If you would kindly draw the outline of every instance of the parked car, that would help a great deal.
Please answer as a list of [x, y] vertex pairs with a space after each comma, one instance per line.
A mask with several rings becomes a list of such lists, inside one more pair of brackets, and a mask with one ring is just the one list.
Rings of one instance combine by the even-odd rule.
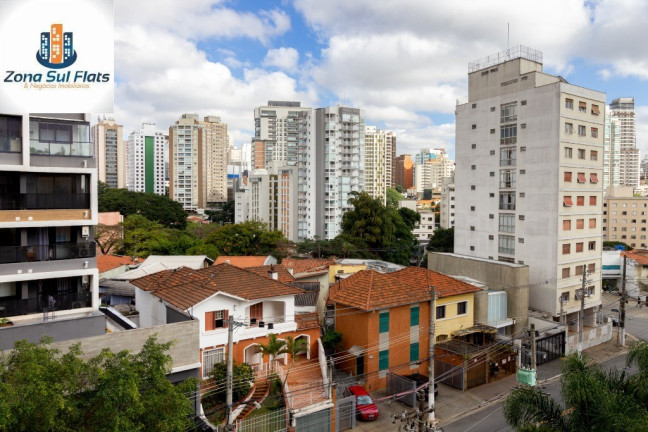
[[356, 414], [358, 419], [368, 421], [377, 419], [379, 414], [377, 405], [373, 401], [368, 392], [361, 386], [351, 386], [347, 388], [351, 394], [355, 396], [356, 402]]
[[[415, 373], [410, 375], [405, 376], [405, 378], [407, 378], [416, 382], [416, 386], [417, 388], [426, 383], [429, 381], [428, 377], [419, 373]], [[434, 384], [434, 396], [437, 397], [438, 395], [438, 384], [436, 381]], [[424, 388], [425, 394], [427, 396], [429, 392], [429, 386], [428, 386]]]

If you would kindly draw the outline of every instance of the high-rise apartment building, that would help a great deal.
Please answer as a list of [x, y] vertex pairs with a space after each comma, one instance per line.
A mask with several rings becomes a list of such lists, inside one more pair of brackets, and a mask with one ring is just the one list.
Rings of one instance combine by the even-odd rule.
[[394, 163], [394, 180], [393, 178], [394, 187], [400, 185], [405, 190], [412, 188], [414, 184], [413, 169], [414, 163], [409, 154], [404, 154], [406, 155], [401, 155], [395, 158]]
[[126, 165], [126, 151], [123, 139], [123, 126], [118, 124], [112, 119], [105, 118], [91, 127], [91, 134], [97, 166], [99, 181], [105, 182], [109, 188], [126, 188], [126, 183], [127, 172]]
[[93, 240], [94, 227], [97, 223], [97, 175], [93, 146], [90, 139], [89, 114], [54, 114], [10, 115], [0, 114], [0, 235], [0, 316], [14, 322], [11, 327], [1, 330], [0, 349], [10, 349], [15, 341], [25, 339], [35, 342], [43, 335], [52, 336], [56, 341], [105, 334], [105, 316], [98, 311], [98, 272], [96, 264], [96, 246]]
[[127, 143], [126, 161], [127, 167], [127, 174], [126, 185], [130, 191], [155, 193], [161, 195], [165, 194], [166, 173], [168, 161], [168, 135], [156, 129], [156, 125], [152, 123], [143, 123], [141, 128], [130, 133]]
[[170, 159], [169, 170], [169, 194], [170, 198], [182, 204], [185, 210], [192, 211], [206, 208], [207, 199], [206, 182], [206, 168], [204, 127], [199, 120], [198, 114], [183, 114], [169, 130], [169, 155]]
[[546, 312], [558, 320], [562, 310], [572, 331], [576, 329], [584, 267], [586, 272], [585, 301], [585, 325], [596, 326], [596, 313], [601, 303], [601, 290], [603, 135], [605, 94], [566, 82], [563, 78], [542, 73], [542, 53], [525, 47], [518, 47], [469, 64], [468, 100], [456, 106], [455, 241], [455, 252], [462, 255], [529, 265], [530, 307]]
[[440, 214], [440, 227], [448, 229], [455, 226], [455, 194], [454, 171], [451, 176], [443, 179], [441, 189]]
[[254, 111], [255, 125], [255, 135], [252, 141], [252, 169], [259, 169], [268, 168], [271, 161], [279, 162], [289, 166], [297, 166], [297, 150], [297, 117], [300, 112], [308, 111], [310, 109], [302, 107], [300, 102], [286, 101], [269, 101], [266, 106], [256, 107]]
[[451, 176], [455, 168], [455, 162], [450, 160], [444, 149], [432, 149], [425, 150], [416, 155], [413, 168], [414, 174], [414, 184], [418, 194], [422, 193], [426, 189], [440, 188], [442, 184], [443, 179]]
[[622, 187], [608, 187], [604, 200], [603, 225], [603, 241], [619, 241], [627, 244], [634, 248], [648, 249], [648, 197], [635, 197], [633, 187], [628, 186]]
[[348, 201], [351, 192], [364, 190], [365, 180], [365, 132], [364, 113], [360, 109], [340, 106], [301, 111], [298, 116], [298, 220], [298, 239], [302, 240], [318, 236], [324, 239], [334, 239], [341, 231], [341, 224], [344, 213], [353, 207]]
[[221, 122], [220, 117], [212, 116], [206, 116], [202, 123], [204, 131], [206, 168], [205, 173], [206, 179], [206, 203], [207, 207], [213, 207], [224, 204], [227, 200], [227, 174], [228, 152], [228, 144], [227, 124]]
[[386, 203], [386, 191], [387, 187], [392, 187], [392, 157], [395, 146], [395, 136], [391, 131], [377, 130], [375, 126], [365, 126], [365, 191], [374, 198], [380, 199], [384, 203]]
[[634, 106], [634, 98], [624, 97], [614, 99], [607, 108], [605, 128], [605, 160], [604, 187], [613, 186], [630, 186], [637, 188], [640, 183], [640, 152], [636, 145], [635, 111]]

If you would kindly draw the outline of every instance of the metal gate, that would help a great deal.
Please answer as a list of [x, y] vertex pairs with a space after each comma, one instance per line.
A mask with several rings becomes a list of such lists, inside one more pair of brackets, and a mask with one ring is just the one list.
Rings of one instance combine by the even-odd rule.
[[396, 374], [388, 372], [386, 376], [386, 394], [391, 395], [410, 391], [411, 392], [395, 399], [401, 402], [412, 407], [416, 406], [417, 399], [416, 390], [416, 382], [412, 380]]
[[438, 359], [435, 359], [435, 377], [440, 376], [445, 376], [445, 378], [439, 381], [461, 390], [464, 391], [464, 369], [462, 365], [459, 366], [444, 362]]
[[[536, 340], [536, 362], [538, 366], [562, 357], [565, 355], [565, 332], [560, 332]], [[530, 343], [528, 340], [524, 345], [522, 352], [522, 365], [529, 366], [531, 362], [530, 349]]]
[[336, 400], [335, 411], [335, 427], [336, 432], [339, 432], [355, 428], [356, 422], [356, 411], [355, 396], [348, 397]]

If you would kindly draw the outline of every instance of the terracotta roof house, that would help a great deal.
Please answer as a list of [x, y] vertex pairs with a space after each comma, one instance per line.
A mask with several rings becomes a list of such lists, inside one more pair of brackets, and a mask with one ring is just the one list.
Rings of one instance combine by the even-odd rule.
[[268, 277], [277, 280], [281, 282], [290, 284], [296, 280], [292, 274], [281, 264], [273, 264], [269, 265], [255, 267], [250, 267], [246, 269], [265, 277]]
[[104, 255], [97, 255], [96, 259], [97, 261], [97, 267], [99, 271], [99, 279], [107, 279], [125, 272], [129, 270], [129, 266], [139, 264], [139, 262], [133, 262], [133, 258], [126, 256]]
[[234, 266], [241, 268], [259, 267], [273, 264], [277, 264], [277, 259], [270, 255], [268, 256], [220, 256], [215, 260], [214, 264], [219, 264], [228, 263]]
[[[306, 358], [317, 357], [317, 341], [320, 331], [316, 313], [298, 314], [295, 310], [295, 297], [303, 293], [302, 289], [287, 284], [259, 272], [240, 268], [230, 264], [219, 264], [207, 268], [193, 269], [183, 267], [142, 277], [131, 281], [136, 288], [136, 303], [140, 316], [140, 323], [144, 326], [160, 325], [172, 322], [180, 315], [189, 315], [200, 321], [200, 347], [203, 378], [207, 378], [214, 364], [225, 360], [228, 331], [228, 319], [231, 315], [238, 325], [234, 335], [234, 361], [246, 362], [260, 371], [267, 367], [267, 360], [258, 351], [258, 345], [266, 343], [269, 333], [276, 333], [281, 340], [289, 335], [296, 339], [301, 338], [308, 342], [309, 349], [303, 354]], [[278, 358], [285, 360], [285, 355]]]
[[211, 265], [214, 261], [206, 255], [170, 255], [166, 256], [160, 255], [149, 255], [137, 268], [112, 278], [122, 280], [130, 280], [140, 278], [144, 276], [154, 274], [166, 270], [171, 270], [183, 267], [195, 269], [205, 268]]
[[329, 302], [335, 307], [334, 317], [335, 329], [343, 334], [342, 347], [354, 356], [339, 365], [350, 374], [370, 374], [367, 383], [368, 389], [374, 390], [385, 386], [385, 378], [388, 371], [400, 374], [420, 373], [427, 374], [428, 366], [430, 303], [432, 286], [437, 297], [435, 304], [435, 337], [437, 341], [450, 339], [455, 331], [473, 327], [474, 295], [480, 288], [445, 275], [419, 267], [408, 267], [389, 273], [383, 273], [373, 270], [364, 270], [351, 275], [330, 287]]

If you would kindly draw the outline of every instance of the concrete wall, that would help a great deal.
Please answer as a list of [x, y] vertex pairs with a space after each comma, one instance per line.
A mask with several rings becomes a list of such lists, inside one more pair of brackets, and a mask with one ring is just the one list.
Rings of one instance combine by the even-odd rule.
[[[490, 260], [480, 259], [454, 254], [429, 252], [428, 257], [428, 269], [448, 275], [465, 276], [479, 281], [485, 284], [491, 289], [497, 290], [502, 289], [507, 292], [507, 305], [508, 317], [516, 319], [514, 333], [528, 326], [529, 289], [529, 267], [525, 265], [519, 265]], [[475, 312], [481, 317], [483, 312]], [[486, 302], [486, 314], [487, 312], [487, 300]]]
[[[612, 322], [607, 323], [597, 327], [591, 328], [585, 327], [583, 334], [583, 341], [582, 348], [585, 349], [595, 346], [608, 341], [612, 339]], [[568, 355], [578, 350], [578, 333], [570, 333], [567, 340], [566, 355]]]
[[0, 350], [8, 350], [14, 347], [15, 342], [23, 339], [33, 343], [38, 343], [43, 336], [50, 336], [56, 341], [75, 340], [82, 338], [104, 335], [105, 331], [106, 320], [105, 315], [99, 312], [91, 312], [84, 316], [72, 316], [69, 318], [62, 317], [49, 321], [38, 321], [22, 323], [7, 327], [0, 328]]

